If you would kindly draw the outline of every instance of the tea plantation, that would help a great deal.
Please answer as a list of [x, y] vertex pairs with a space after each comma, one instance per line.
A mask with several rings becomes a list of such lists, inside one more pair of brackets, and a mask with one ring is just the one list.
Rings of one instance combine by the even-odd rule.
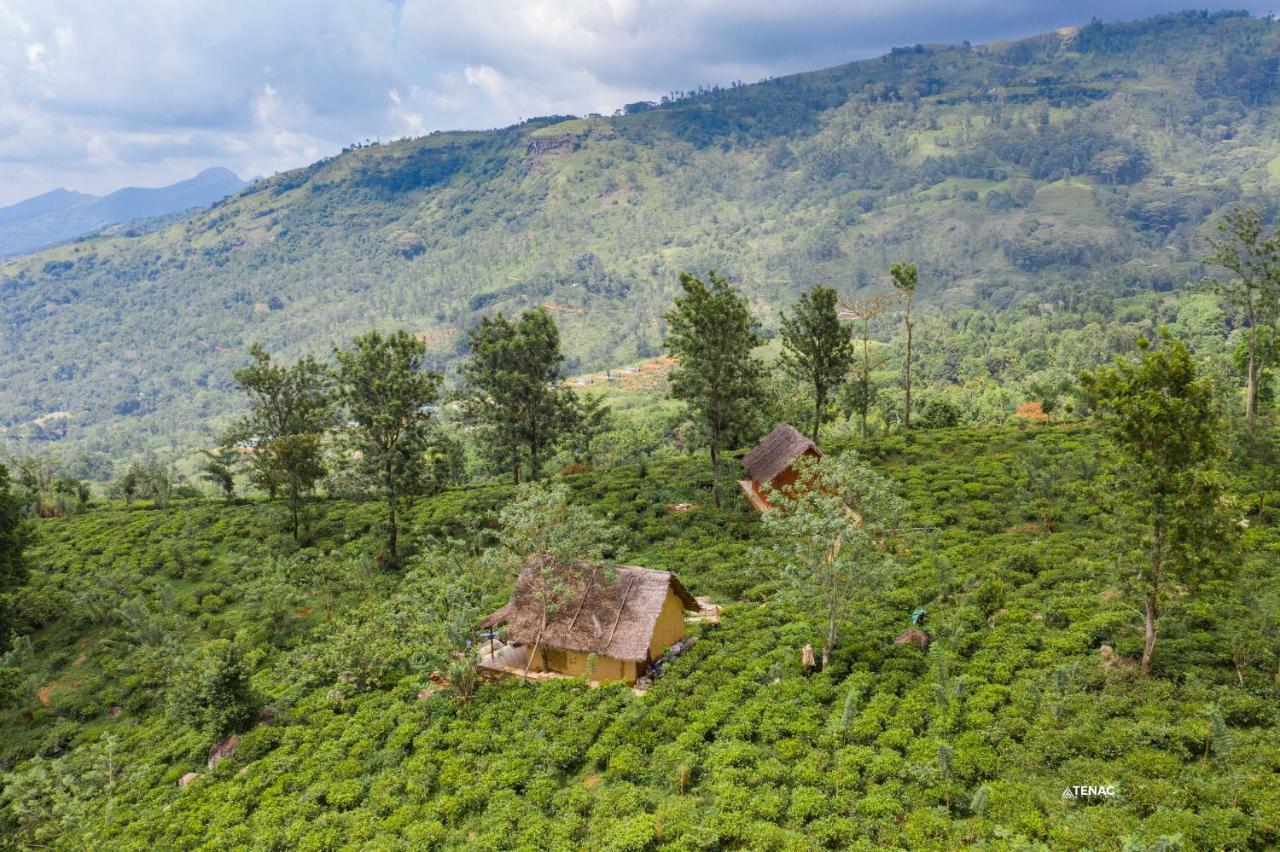
[[[695, 628], [701, 638], [641, 697], [619, 684], [590, 689], [580, 681], [484, 684], [469, 701], [429, 689], [431, 672], [449, 670], [438, 634], [456, 620], [458, 588], [471, 588], [477, 610], [502, 604], [514, 577], [490, 577], [475, 567], [511, 489], [500, 484], [451, 491], [415, 504], [407, 537], [417, 548], [404, 571], [388, 576], [375, 564], [378, 506], [333, 501], [316, 504], [313, 544], [299, 548], [281, 532], [279, 503], [176, 502], [167, 508], [107, 508], [38, 523], [30, 553], [34, 579], [18, 600], [26, 641], [10, 657], [21, 701], [0, 716], [0, 846], [90, 849], [931, 849], [980, 845], [992, 849], [1265, 849], [1280, 846], [1280, 744], [1276, 515], [1249, 518], [1235, 578], [1175, 601], [1164, 614], [1152, 677], [1139, 677], [1131, 661], [1141, 650], [1141, 614], [1125, 586], [1122, 550], [1097, 511], [1097, 440], [1087, 426], [924, 430], [857, 449], [894, 479], [911, 508], [910, 529], [886, 545], [896, 557], [891, 578], [864, 586], [829, 667], [806, 675], [798, 651], [817, 634], [779, 594], [779, 570], [761, 546], [762, 528], [742, 502], [711, 509], [706, 460], [693, 457], [565, 477], [575, 499], [622, 530], [618, 560], [676, 571], [693, 592], [727, 604], [721, 624]], [[207, 768], [213, 738], [198, 713], [201, 696], [180, 692], [181, 664], [231, 653], [248, 674], [245, 733], [233, 756]], [[916, 608], [928, 609], [929, 651], [892, 643]], [[1077, 784], [1098, 790], [1063, 798]]]

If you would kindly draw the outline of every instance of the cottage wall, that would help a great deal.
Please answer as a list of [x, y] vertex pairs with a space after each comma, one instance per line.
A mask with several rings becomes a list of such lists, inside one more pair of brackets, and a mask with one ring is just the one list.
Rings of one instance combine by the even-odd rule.
[[[787, 491], [793, 488], [799, 478], [799, 472], [793, 464], [776, 475], [768, 484], [770, 489], [778, 491]], [[804, 456], [819, 458], [819, 454], [811, 450], [806, 450]], [[758, 484], [758, 488], [763, 494], [762, 484]]]
[[[588, 672], [589, 655], [587, 653], [562, 649], [548, 649], [547, 656], [548, 670], [574, 676], [583, 676], [596, 681], [619, 680], [634, 682], [638, 675], [636, 663], [603, 656], [595, 657], [594, 672]], [[541, 671], [540, 660], [535, 660], [534, 670]]]
[[671, 588], [668, 589], [652, 635], [649, 651], [650, 660], [657, 660], [667, 648], [685, 635], [685, 628], [683, 603]]

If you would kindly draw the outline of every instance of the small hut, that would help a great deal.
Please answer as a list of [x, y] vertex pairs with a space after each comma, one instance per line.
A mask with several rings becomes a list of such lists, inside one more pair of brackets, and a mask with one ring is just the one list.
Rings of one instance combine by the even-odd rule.
[[685, 635], [684, 610], [699, 611], [701, 606], [672, 573], [633, 566], [572, 563], [565, 565], [558, 583], [564, 588], [539, 640], [543, 611], [541, 595], [542, 571], [548, 557], [534, 557], [523, 567], [509, 603], [488, 617], [481, 625], [489, 628], [506, 627], [506, 642], [524, 649], [530, 672], [550, 671], [570, 675], [585, 675], [593, 681], [618, 680], [634, 683], [665, 650]]
[[794, 486], [799, 474], [794, 465], [803, 456], [822, 457], [822, 453], [815, 443], [787, 423], [780, 423], [769, 435], [743, 457], [742, 462], [750, 478], [739, 481], [739, 486], [749, 502], [756, 510], [762, 513], [771, 507], [762, 490], [766, 485], [775, 490], [783, 490]]

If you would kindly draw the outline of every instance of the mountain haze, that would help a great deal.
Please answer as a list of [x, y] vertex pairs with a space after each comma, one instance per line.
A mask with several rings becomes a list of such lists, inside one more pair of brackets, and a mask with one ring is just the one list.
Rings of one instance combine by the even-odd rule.
[[159, 188], [125, 188], [100, 197], [60, 188], [0, 209], [0, 257], [22, 254], [79, 237], [105, 226], [164, 216], [206, 206], [239, 190], [246, 183], [226, 168], [217, 167], [204, 170], [192, 178]]
[[[0, 438], [14, 448], [49, 438], [108, 452], [207, 442], [234, 408], [231, 374], [255, 340], [285, 356], [319, 352], [371, 326], [406, 326], [426, 338], [437, 366], [448, 369], [463, 353], [463, 330], [486, 313], [549, 305], [560, 323], [573, 371], [649, 357], [661, 348], [663, 318], [680, 271], [718, 269], [743, 286], [768, 329], [795, 293], [816, 282], [831, 283], [847, 295], [882, 288], [892, 260], [918, 261], [925, 311], [973, 305], [992, 311], [1048, 311], [1076, 304], [1092, 292], [1123, 294], [1175, 290], [1202, 277], [1197, 259], [1216, 213], [1241, 200], [1271, 211], [1280, 177], [1280, 118], [1276, 106], [1280, 29], [1271, 20], [1190, 12], [1125, 24], [1092, 24], [1010, 43], [902, 47], [881, 58], [756, 83], [688, 93], [669, 102], [631, 104], [615, 116], [545, 117], [495, 131], [446, 133], [361, 147], [267, 180], [157, 231], [99, 236], [0, 264], [0, 338], [8, 355], [0, 368]], [[38, 424], [57, 413], [56, 431]]]

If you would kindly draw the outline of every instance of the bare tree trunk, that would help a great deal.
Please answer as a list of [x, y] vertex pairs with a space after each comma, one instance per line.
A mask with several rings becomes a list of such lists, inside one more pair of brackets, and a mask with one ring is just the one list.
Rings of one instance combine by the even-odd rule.
[[527, 681], [535, 654], [539, 652], [543, 636], [547, 627], [548, 615], [544, 604], [542, 615], [541, 625], [534, 644], [530, 649], [523, 675], [525, 680]]
[[862, 391], [860, 403], [861, 427], [861, 437], [865, 441], [867, 434], [867, 425], [869, 406], [870, 371], [869, 352], [869, 319], [864, 319], [864, 324], [862, 340], [863, 344], [863, 369], [861, 377]]
[[1249, 429], [1251, 434], [1256, 426], [1259, 384], [1259, 375], [1256, 350], [1256, 327], [1252, 310], [1249, 310], [1249, 321], [1247, 384], [1246, 416]]
[[910, 313], [910, 304], [908, 303], [906, 322], [907, 339], [906, 344], [905, 377], [905, 392], [904, 429], [911, 429], [911, 371], [912, 349], [912, 336], [913, 326]]
[[398, 533], [396, 503], [396, 499], [395, 494], [388, 492], [388, 551], [389, 559], [392, 564], [398, 562]]
[[819, 440], [819, 434], [821, 414], [824, 400], [815, 390], [815, 404], [813, 428], [813, 441], [816, 445]]
[[1154, 589], [1145, 596], [1145, 617], [1144, 646], [1141, 664], [1141, 673], [1145, 676], [1149, 675], [1150, 665], [1157, 639], [1157, 629], [1156, 625], [1157, 611]]
[[714, 504], [717, 509], [721, 507], [720, 474], [719, 433], [715, 431], [712, 436], [711, 446], [710, 450], [713, 468], [713, 500]]
[[1163, 547], [1165, 539], [1165, 530], [1162, 524], [1157, 522], [1154, 526], [1153, 535], [1154, 542], [1151, 566], [1152, 573], [1150, 583], [1145, 596], [1144, 619], [1144, 645], [1141, 666], [1142, 676], [1148, 676], [1157, 638], [1157, 622], [1158, 614], [1157, 597], [1162, 579], [1163, 555]]

